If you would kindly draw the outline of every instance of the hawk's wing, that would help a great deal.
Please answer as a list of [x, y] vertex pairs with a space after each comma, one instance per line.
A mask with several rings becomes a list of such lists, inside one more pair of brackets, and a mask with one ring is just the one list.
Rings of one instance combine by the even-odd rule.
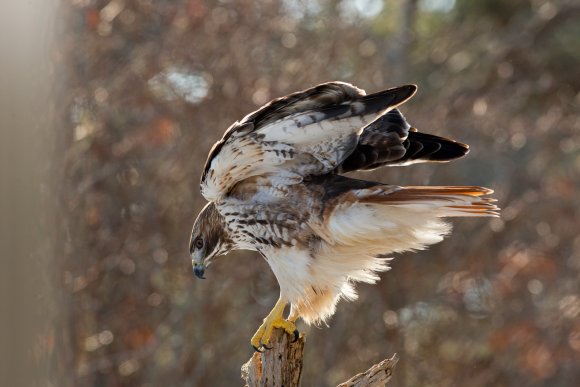
[[366, 127], [360, 136], [358, 144], [351, 154], [337, 168], [336, 173], [343, 173], [358, 170], [369, 170], [384, 166], [406, 165], [424, 162], [440, 162], [449, 161], [463, 156], [468, 153], [469, 146], [453, 140], [433, 135], [419, 132], [415, 128], [411, 127], [402, 114], [398, 109], [393, 109], [377, 119]]
[[[201, 192], [208, 201], [215, 201], [226, 196], [235, 188], [238, 193], [248, 190], [254, 190], [257, 179], [267, 177], [267, 185], [274, 189], [301, 182], [304, 177], [328, 173], [334, 170], [355, 150], [364, 127], [380, 115], [395, 108], [410, 98], [416, 92], [416, 86], [410, 85], [393, 88], [369, 95], [349, 84], [340, 82], [330, 82], [277, 99], [232, 125], [210, 151], [201, 180]], [[252, 181], [253, 184], [244, 185], [244, 181]]]

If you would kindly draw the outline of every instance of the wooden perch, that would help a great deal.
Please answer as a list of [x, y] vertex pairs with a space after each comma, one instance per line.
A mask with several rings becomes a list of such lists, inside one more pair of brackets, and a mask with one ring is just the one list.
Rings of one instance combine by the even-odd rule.
[[291, 343], [292, 338], [286, 334], [283, 330], [275, 329], [270, 340], [269, 344], [272, 348], [261, 353], [256, 352], [247, 363], [242, 366], [242, 377], [246, 382], [245, 386], [250, 387], [292, 387], [299, 386], [302, 372], [303, 362], [304, 338], [302, 334], [296, 342]]
[[[303, 365], [304, 339], [303, 335], [294, 343], [290, 342], [292, 338], [279, 329], [274, 329], [269, 346], [273, 348], [262, 353], [256, 353], [241, 367], [242, 377], [245, 381], [245, 387], [296, 387], [300, 385]], [[365, 372], [354, 376], [346, 382], [342, 383], [337, 387], [374, 387], [385, 386], [392, 377], [393, 369], [399, 359], [396, 354], [390, 359], [386, 359], [375, 365]]]
[[347, 381], [340, 384], [336, 387], [381, 387], [386, 385], [392, 377], [393, 369], [398, 361], [399, 359], [395, 353], [390, 359], [386, 359], [377, 364], [374, 365], [369, 369], [363, 373], [357, 374]]

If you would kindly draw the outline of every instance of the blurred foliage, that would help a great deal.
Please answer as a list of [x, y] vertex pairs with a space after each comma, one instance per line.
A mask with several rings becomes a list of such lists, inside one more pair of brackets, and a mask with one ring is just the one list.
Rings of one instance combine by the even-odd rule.
[[189, 230], [204, 202], [197, 185], [208, 150], [232, 122], [273, 98], [326, 81], [342, 79], [372, 92], [404, 82], [419, 84], [419, 94], [402, 109], [414, 127], [471, 144], [472, 152], [463, 160], [447, 165], [424, 165], [371, 172], [364, 177], [395, 184], [482, 185], [494, 188], [502, 210], [502, 218], [454, 220], [455, 233], [429, 251], [399, 256], [377, 286], [359, 286], [360, 301], [341, 304], [329, 327], [308, 328], [304, 385], [334, 385], [395, 352], [402, 356], [395, 376], [400, 386], [571, 386], [580, 379], [580, 97], [580, 4], [576, 1], [409, 0], [394, 2], [375, 0], [267, 0], [61, 0], [58, 20], [59, 37], [53, 52], [57, 92], [54, 192], [59, 196], [55, 280], [59, 296], [57, 321], [48, 341], [53, 348], [54, 378], [59, 386], [205, 386], [241, 384], [239, 367], [252, 354], [249, 338], [278, 296], [277, 284], [266, 263], [256, 254], [236, 251], [218, 262], [203, 282], [193, 278], [188, 253]]

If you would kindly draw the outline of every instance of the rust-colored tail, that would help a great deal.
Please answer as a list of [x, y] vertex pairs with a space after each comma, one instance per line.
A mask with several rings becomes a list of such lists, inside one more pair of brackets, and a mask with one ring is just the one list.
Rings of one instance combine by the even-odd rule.
[[397, 206], [401, 206], [430, 209], [435, 209], [439, 212], [438, 216], [446, 217], [469, 216], [490, 216], [495, 217], [499, 216], [499, 208], [494, 204], [496, 200], [492, 198], [482, 197], [493, 193], [493, 191], [484, 187], [470, 186], [407, 186], [387, 193], [385, 192], [367, 196], [361, 200], [365, 202]]

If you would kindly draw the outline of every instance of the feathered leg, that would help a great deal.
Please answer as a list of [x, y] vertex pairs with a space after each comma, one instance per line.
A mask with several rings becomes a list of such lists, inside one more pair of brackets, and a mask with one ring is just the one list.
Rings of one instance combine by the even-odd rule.
[[295, 322], [300, 316], [299, 317], [299, 312], [297, 308], [292, 304], [291, 305], [291, 306], [288, 318], [286, 319], [291, 322]]

